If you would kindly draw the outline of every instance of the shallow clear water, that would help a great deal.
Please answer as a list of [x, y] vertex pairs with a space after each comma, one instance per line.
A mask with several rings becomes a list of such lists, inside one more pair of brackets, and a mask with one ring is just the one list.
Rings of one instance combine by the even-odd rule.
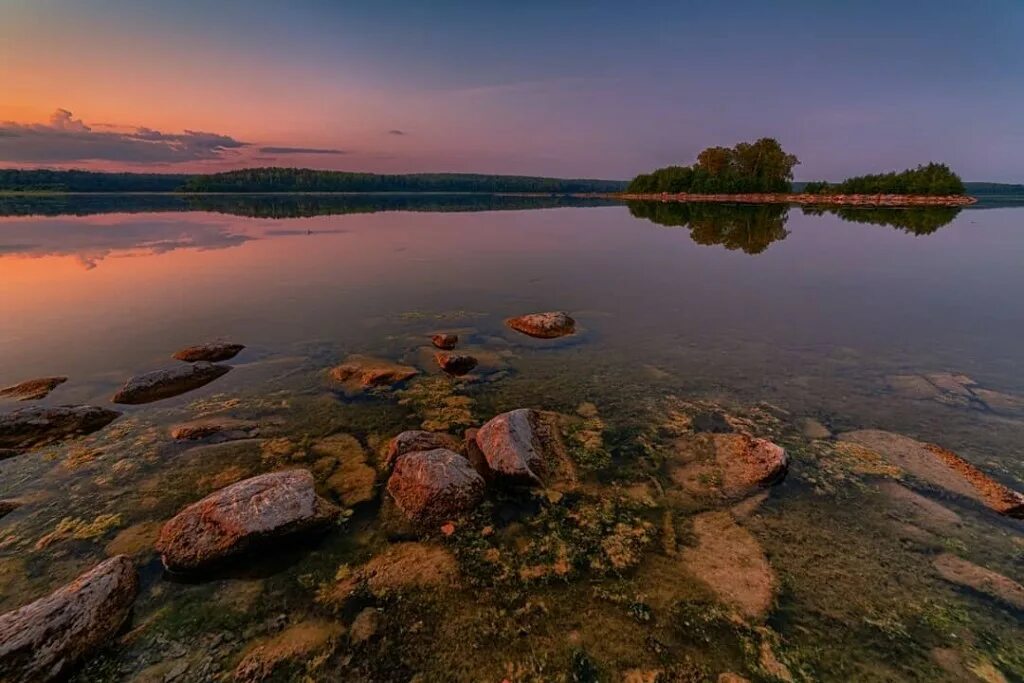
[[[664, 479], [664, 418], [670, 401], [708, 401], [767, 429], [795, 455], [790, 474], [747, 527], [767, 552], [780, 583], [770, 617], [748, 631], [721, 624], [693, 594], [642, 598], [679, 577], [657, 578], [658, 551], [626, 570], [502, 589], [477, 576], [447, 601], [421, 596], [397, 603], [377, 600], [384, 624], [374, 648], [337, 638], [313, 679], [384, 680], [554, 680], [572, 675], [618, 681], [632, 668], [693, 681], [732, 669], [754, 679], [771, 674], [749, 650], [769, 640], [796, 680], [958, 680], [935, 650], [953, 650], [968, 669], [988, 663], [1012, 681], [1024, 678], [1020, 611], [934, 579], [928, 559], [946, 549], [1024, 582], [1022, 525], [925, 486], [916, 489], [954, 507], [964, 521], [925, 540], [901, 537], [870, 476], [849, 476], [823, 465], [798, 425], [812, 417], [834, 432], [866, 428], [886, 429], [949, 448], [1017, 491], [1024, 487], [1024, 414], [908, 394], [892, 377], [957, 372], [1006, 397], [1024, 396], [1024, 208], [976, 208], [923, 217], [904, 211], [814, 215], [798, 208], [625, 206], [586, 202], [461, 198], [347, 200], [217, 199], [201, 205], [111, 197], [1, 204], [0, 258], [0, 386], [47, 374], [70, 377], [44, 403], [101, 403], [130, 375], [173, 364], [169, 354], [185, 345], [222, 338], [247, 344], [224, 379], [180, 397], [136, 408], [99, 436], [0, 461], [0, 495], [30, 501], [0, 521], [0, 608], [9, 609], [66, 581], [99, 559], [120, 529], [161, 521], [208, 492], [224, 469], [253, 473], [280, 466], [261, 445], [219, 446], [215, 457], [169, 442], [166, 425], [218, 409], [273, 422], [269, 435], [299, 443], [340, 431], [354, 435], [370, 453], [387, 437], [429, 419], [429, 404], [456, 394], [471, 398], [470, 416], [449, 425], [455, 433], [502, 410], [526, 406], [573, 414], [582, 402], [596, 405], [615, 466], [597, 471], [594, 486]], [[165, 653], [197, 652], [196, 681], [231, 669], [253, 641], [310, 616], [350, 623], [352, 614], [325, 610], [314, 597], [344, 563], [356, 566], [396, 539], [377, 518], [377, 502], [358, 508], [347, 527], [291, 552], [285, 566], [248, 567], [257, 577], [221, 576], [183, 584], [164, 577], [152, 552], [139, 554], [144, 582], [133, 623], [143, 627], [123, 648], [93, 658], [81, 676], [162, 680]], [[352, 397], [331, 390], [322, 374], [352, 353], [404, 361], [437, 378], [427, 346], [430, 333], [454, 329], [482, 362], [480, 375], [416, 403], [399, 393]], [[577, 335], [553, 342], [532, 341], [503, 326], [509, 315], [566, 309], [579, 321]], [[41, 545], [37, 541], [67, 517], [89, 521], [102, 514], [121, 515], [109, 528]], [[477, 642], [460, 654], [454, 642], [506, 621], [516, 645]], [[657, 524], [666, 508], [684, 530], [697, 507], [660, 502], [636, 514]], [[444, 615], [459, 628], [398, 638], [427, 615]], [[209, 599], [234, 605], [222, 624], [199, 609]], [[653, 622], [635, 616], [636, 603], [655, 604]], [[212, 641], [219, 630], [234, 633], [229, 642]]]

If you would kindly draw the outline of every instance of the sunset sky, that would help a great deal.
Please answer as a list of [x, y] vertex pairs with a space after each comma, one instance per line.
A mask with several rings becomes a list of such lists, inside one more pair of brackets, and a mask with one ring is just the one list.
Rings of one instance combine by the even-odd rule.
[[1021, 0], [940, 1], [622, 2], [314, 2], [99, 0], [0, 0], [0, 166], [189, 171], [279, 165], [385, 172], [458, 171], [620, 178], [669, 163], [690, 163], [701, 147], [772, 135], [801, 159], [796, 178], [836, 180], [855, 173], [901, 168], [932, 160], [947, 162], [966, 179], [1024, 182], [1024, 6]]

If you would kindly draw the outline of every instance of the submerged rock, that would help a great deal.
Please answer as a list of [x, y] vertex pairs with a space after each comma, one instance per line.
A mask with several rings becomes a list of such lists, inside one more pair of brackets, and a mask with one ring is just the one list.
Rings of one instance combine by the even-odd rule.
[[328, 372], [331, 379], [342, 384], [351, 389], [366, 389], [374, 387], [390, 386], [407, 380], [418, 374], [418, 370], [414, 367], [403, 365], [386, 360], [357, 355], [353, 355], [348, 357], [344, 363], [333, 368]]
[[315, 494], [313, 476], [307, 470], [291, 470], [265, 474], [240, 481], [216, 492], [185, 508], [162, 527], [156, 546], [168, 570], [178, 572], [197, 571], [242, 553], [253, 546], [286, 535], [321, 528], [334, 519], [338, 512], [337, 508]]
[[201, 387], [224, 375], [232, 369], [228, 366], [216, 365], [206, 362], [198, 362], [191, 365], [183, 365], [147, 373], [130, 378], [111, 400], [115, 403], [136, 405], [148, 403], [173, 397]]
[[804, 437], [811, 439], [828, 439], [832, 437], [831, 431], [820, 422], [812, 418], [804, 418], [801, 423], [801, 431]]
[[388, 442], [383, 461], [384, 469], [390, 471], [399, 457], [407, 453], [419, 451], [428, 451], [436, 449], [447, 449], [453, 451], [460, 451], [460, 443], [458, 439], [450, 434], [420, 430], [409, 430], [400, 433]]
[[373, 500], [375, 496], [377, 471], [368, 464], [366, 451], [355, 437], [347, 434], [336, 434], [317, 441], [310, 449], [321, 458], [318, 463], [333, 461], [331, 473], [327, 478], [327, 485], [344, 507], [350, 507]]
[[958, 494], [977, 500], [998, 513], [1015, 518], [1024, 518], [1024, 495], [1001, 484], [954, 453], [937, 445], [921, 442], [906, 436], [880, 430], [859, 430], [840, 434], [840, 440], [856, 443], [871, 449], [902, 469], [920, 479]]
[[396, 593], [412, 589], [440, 589], [456, 586], [459, 576], [458, 563], [452, 553], [440, 546], [415, 542], [403, 542], [390, 545], [359, 568], [340, 577], [334, 585], [321, 592], [321, 601], [337, 605], [344, 603], [357, 588], [364, 587], [374, 597], [380, 599]]
[[575, 320], [564, 312], [545, 312], [520, 316], [506, 320], [506, 324], [513, 329], [533, 337], [548, 339], [569, 335], [575, 333]]
[[225, 342], [212, 342], [204, 344], [186, 347], [173, 354], [173, 358], [187, 362], [197, 362], [201, 361], [212, 362], [219, 362], [231, 359], [244, 349], [245, 345]]
[[444, 449], [409, 453], [398, 459], [386, 488], [398, 507], [414, 522], [423, 524], [443, 522], [452, 517], [476, 507], [483, 498], [485, 487], [484, 479], [475, 471], [467, 459], [455, 452]]
[[459, 376], [467, 374], [477, 366], [478, 362], [476, 358], [470, 355], [442, 352], [435, 354], [435, 359], [440, 368], [446, 372], [453, 375]]
[[17, 509], [21, 506], [21, 502], [14, 499], [7, 499], [3, 500], [0, 500], [0, 518], [1, 518]]
[[933, 565], [943, 579], [958, 586], [965, 587], [999, 601], [1018, 610], [1024, 611], [1024, 586], [1003, 575], [948, 553], [942, 553], [933, 560]]
[[784, 449], [770, 441], [741, 433], [715, 434], [681, 438], [676, 443], [676, 451], [684, 462], [671, 471], [671, 478], [685, 490], [696, 495], [712, 494], [728, 499], [736, 499], [748, 496], [781, 480], [788, 470], [788, 457]]
[[208, 417], [194, 420], [176, 425], [170, 430], [171, 437], [177, 440], [194, 440], [209, 439], [215, 442], [222, 442], [241, 439], [251, 438], [258, 435], [259, 426], [256, 422], [228, 417]]
[[89, 434], [102, 429], [122, 414], [119, 412], [96, 406], [83, 405], [51, 407], [33, 406], [0, 415], [0, 458], [13, 456], [22, 451], [55, 443], [74, 436]]
[[0, 389], [0, 397], [16, 399], [21, 401], [36, 400], [44, 398], [48, 395], [58, 386], [67, 381], [67, 377], [57, 376], [28, 380], [15, 385]]
[[437, 348], [444, 350], [451, 350], [455, 348], [459, 341], [458, 335], [452, 334], [435, 334], [431, 339], [433, 345]]
[[693, 519], [693, 530], [698, 545], [683, 549], [681, 560], [689, 571], [709, 587], [721, 601], [738, 610], [744, 618], [758, 620], [763, 618], [771, 608], [778, 585], [778, 580], [759, 543], [747, 530], [737, 524], [734, 518], [728, 511], [702, 513]]
[[259, 641], [245, 654], [234, 671], [234, 680], [240, 683], [254, 683], [269, 679], [286, 664], [314, 660], [317, 653], [325, 649], [331, 641], [344, 633], [344, 627], [336, 621], [318, 620], [309, 620], [290, 626], [274, 636]]
[[138, 589], [138, 579], [134, 565], [128, 557], [121, 555], [106, 560], [48, 596], [0, 616], [0, 679], [7, 681], [50, 681], [63, 677], [75, 663], [116, 634], [128, 617]]

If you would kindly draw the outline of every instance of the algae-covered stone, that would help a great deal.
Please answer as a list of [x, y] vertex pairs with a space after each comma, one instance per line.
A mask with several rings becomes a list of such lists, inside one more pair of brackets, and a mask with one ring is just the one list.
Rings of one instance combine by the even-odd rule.
[[358, 355], [351, 355], [343, 363], [329, 370], [329, 375], [332, 380], [339, 383], [352, 390], [391, 386], [405, 381], [418, 374], [418, 369], [387, 360]]
[[103, 428], [122, 414], [118, 412], [96, 406], [82, 405], [51, 407], [33, 406], [0, 415], [0, 458], [15, 455], [24, 450], [53, 444], [75, 436], [90, 434]]
[[260, 640], [246, 652], [234, 671], [234, 680], [240, 683], [255, 683], [269, 679], [289, 664], [297, 666], [315, 660], [314, 655], [327, 649], [331, 642], [344, 632], [344, 627], [336, 621], [316, 620], [309, 620], [290, 626], [274, 636]]
[[672, 479], [689, 493], [700, 496], [713, 496], [733, 500], [748, 496], [781, 480], [788, 470], [788, 457], [784, 449], [770, 441], [741, 433], [716, 433], [682, 437], [675, 444], [678, 465], [671, 470]]
[[1024, 611], [1024, 586], [1003, 575], [948, 553], [944, 553], [933, 559], [933, 564], [939, 575], [945, 580], [953, 584], [964, 587], [999, 601], [1017, 610]]
[[376, 486], [376, 470], [368, 464], [366, 451], [357, 439], [347, 434], [336, 434], [317, 441], [312, 447], [313, 453], [321, 457], [321, 462], [327, 459], [334, 460], [334, 465], [326, 482], [328, 487], [345, 507], [350, 507], [373, 500]]
[[450, 551], [438, 545], [414, 542], [403, 542], [390, 545], [363, 565], [351, 571], [340, 572], [336, 582], [321, 591], [319, 598], [322, 602], [337, 605], [343, 604], [360, 586], [378, 599], [409, 590], [439, 590], [457, 586], [459, 578], [459, 565]]

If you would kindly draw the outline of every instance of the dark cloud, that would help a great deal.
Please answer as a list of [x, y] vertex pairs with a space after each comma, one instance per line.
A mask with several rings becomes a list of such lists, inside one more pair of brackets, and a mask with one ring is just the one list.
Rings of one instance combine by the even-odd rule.
[[392, 129], [388, 131], [389, 136], [390, 135], [399, 136], [404, 136], [408, 134], [407, 132], [399, 129]]
[[280, 155], [293, 154], [311, 154], [338, 155], [347, 154], [347, 151], [338, 149], [308, 148], [304, 147], [261, 147], [258, 151], [264, 154], [276, 154]]
[[57, 109], [46, 124], [20, 124], [12, 122], [0, 122], [0, 161], [20, 163], [63, 163], [96, 160], [115, 161], [129, 163], [173, 163], [217, 159], [248, 145], [229, 136], [208, 132], [187, 130], [179, 134], [166, 133], [143, 127], [126, 132], [94, 129], [79, 119], [75, 119], [70, 111]]

